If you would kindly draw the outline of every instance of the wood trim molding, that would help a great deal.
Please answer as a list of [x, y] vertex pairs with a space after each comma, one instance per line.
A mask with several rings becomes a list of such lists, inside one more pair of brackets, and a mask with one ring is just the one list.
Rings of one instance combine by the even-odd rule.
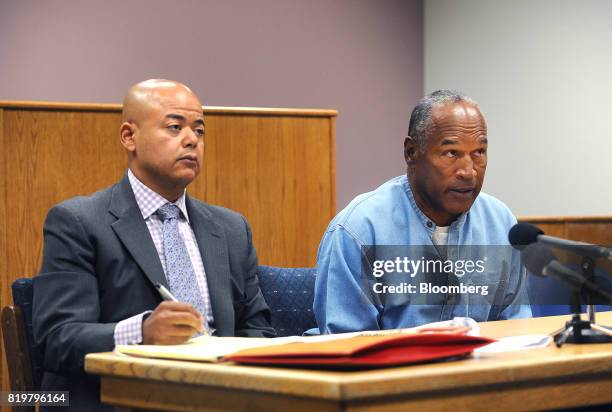
[[599, 223], [612, 222], [612, 216], [519, 216], [518, 220], [522, 222], [541, 223]]
[[[209, 114], [246, 115], [250, 114], [255, 115], [315, 117], [337, 117], [338, 113], [336, 110], [324, 109], [286, 108], [266, 108], [244, 107], [229, 107], [203, 106], [204, 112]], [[33, 101], [0, 101], [0, 108], [9, 109], [44, 109], [49, 110], [113, 112], [121, 112], [122, 104], [86, 103], [76, 103]]]

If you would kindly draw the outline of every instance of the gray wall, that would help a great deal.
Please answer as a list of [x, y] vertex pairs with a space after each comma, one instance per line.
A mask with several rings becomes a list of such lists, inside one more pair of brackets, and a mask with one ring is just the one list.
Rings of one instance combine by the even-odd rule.
[[505, 201], [516, 214], [557, 215], [612, 215], [612, 2], [607, 0], [495, 0], [425, 0], [425, 88], [427, 92], [440, 88], [458, 88], [479, 101], [488, 121], [490, 146], [490, 160], [484, 189]]
[[180, 80], [192, 86], [206, 105], [237, 106], [332, 108], [340, 110], [337, 127], [337, 180], [338, 208], [343, 207], [356, 194], [371, 189], [390, 177], [403, 173], [402, 142], [408, 126], [409, 111], [423, 91], [422, 52], [422, 1], [377, 0], [227, 0], [175, 1], [141, 0], [126, 1], [76, 0], [0, 0], [0, 99], [96, 102], [120, 102], [129, 85], [146, 78], [161, 77]]

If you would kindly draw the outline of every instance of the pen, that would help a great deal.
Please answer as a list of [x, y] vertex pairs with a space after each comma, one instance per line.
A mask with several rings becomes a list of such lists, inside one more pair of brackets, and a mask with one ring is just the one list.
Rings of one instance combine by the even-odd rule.
[[163, 300], [165, 301], [169, 301], [178, 302], [178, 299], [175, 298], [168, 289], [164, 287], [161, 283], [156, 283], [155, 286], [160, 294]]
[[[178, 299], [172, 295], [172, 294], [165, 286], [160, 283], [156, 283], [155, 286], [164, 301], [167, 301], [178, 302]], [[204, 330], [202, 334], [206, 335], [210, 335], [210, 332], [207, 324], [204, 324]]]

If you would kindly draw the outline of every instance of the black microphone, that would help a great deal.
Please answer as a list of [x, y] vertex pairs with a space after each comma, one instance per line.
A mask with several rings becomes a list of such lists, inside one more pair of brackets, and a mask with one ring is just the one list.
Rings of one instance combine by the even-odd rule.
[[607, 303], [612, 302], [612, 294], [605, 292], [594, 282], [587, 280], [584, 276], [560, 263], [555, 256], [549, 247], [537, 243], [533, 243], [525, 248], [522, 252], [523, 263], [529, 272], [535, 275], [545, 277], [554, 277], [563, 281], [572, 287], [580, 290], [584, 288], [588, 294], [595, 298], [601, 299]]
[[602, 258], [612, 260], [612, 250], [604, 247], [594, 245], [587, 243], [568, 240], [545, 235], [543, 231], [536, 226], [526, 222], [522, 222], [514, 225], [509, 232], [509, 241], [516, 249], [523, 250], [528, 245], [538, 242], [573, 252], [582, 256], [595, 259]]

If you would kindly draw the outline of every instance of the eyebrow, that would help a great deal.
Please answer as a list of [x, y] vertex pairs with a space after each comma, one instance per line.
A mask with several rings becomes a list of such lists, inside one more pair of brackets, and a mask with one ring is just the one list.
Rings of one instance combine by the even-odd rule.
[[460, 143], [458, 141], [453, 139], [448, 139], [446, 138], [442, 140], [440, 144], [441, 146], [450, 145], [455, 145]]
[[[167, 119], [172, 119], [184, 122], [188, 121], [187, 120], [185, 117], [179, 114], [169, 114], [164, 117]], [[204, 120], [201, 118], [199, 118], [194, 121], [195, 124], [204, 125]]]
[[[450, 145], [454, 145], [459, 144], [458, 140], [448, 138], [444, 138], [440, 143], [441, 146]], [[488, 144], [488, 140], [487, 137], [482, 137], [484, 138], [479, 139], [479, 143], [482, 144]]]

